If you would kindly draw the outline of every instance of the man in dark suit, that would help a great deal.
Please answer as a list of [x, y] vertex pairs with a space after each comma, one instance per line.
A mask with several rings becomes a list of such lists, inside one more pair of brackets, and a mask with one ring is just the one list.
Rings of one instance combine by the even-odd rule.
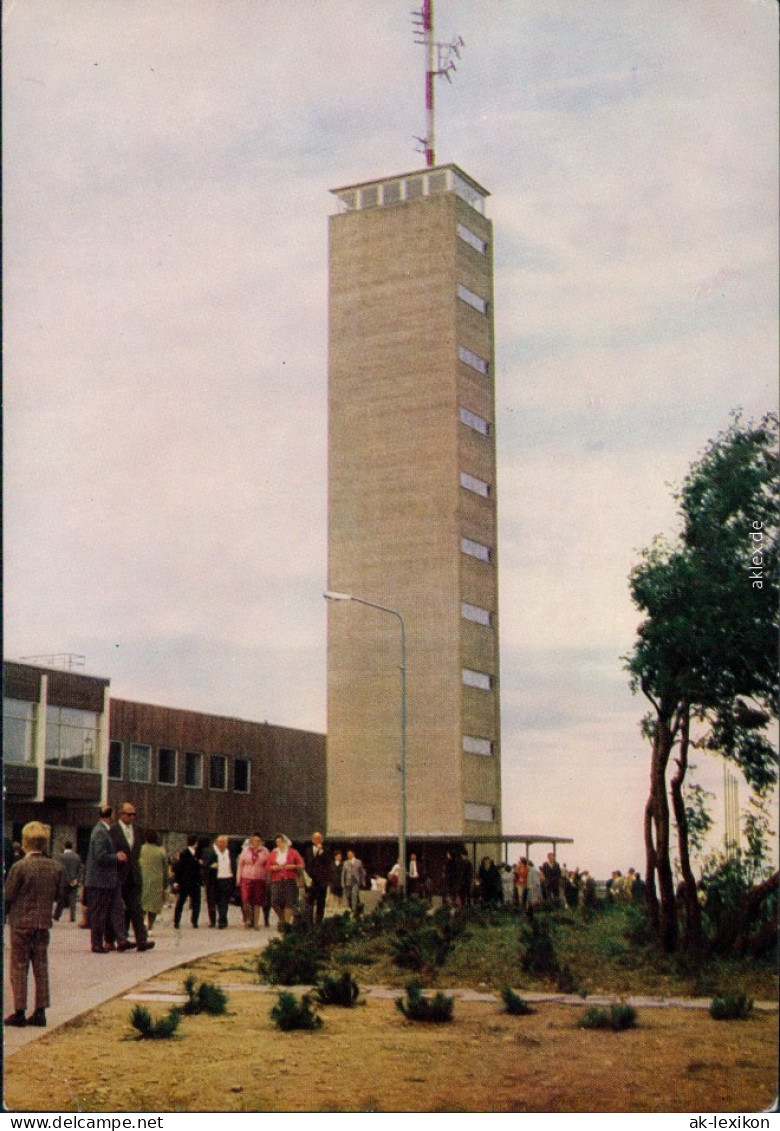
[[127, 859], [119, 865], [119, 874], [125, 917], [125, 930], [131, 923], [139, 952], [154, 948], [154, 942], [149, 940], [141, 904], [142, 879], [139, 860], [142, 838], [140, 832], [135, 827], [136, 810], [131, 802], [123, 802], [120, 807], [119, 819], [110, 829], [110, 837], [118, 853], [123, 853]]
[[103, 954], [108, 948], [105, 942], [106, 927], [110, 921], [116, 940], [116, 950], [125, 951], [130, 949], [127, 939], [118, 864], [126, 862], [126, 852], [117, 849], [112, 841], [110, 832], [113, 809], [109, 805], [100, 809], [100, 817], [91, 834], [85, 872], [85, 884], [88, 894], [88, 908], [92, 953]]
[[174, 928], [179, 929], [183, 908], [188, 898], [190, 899], [191, 922], [193, 927], [197, 928], [201, 905], [201, 891], [203, 863], [198, 854], [199, 839], [196, 834], [188, 837], [187, 847], [182, 850], [174, 866], [174, 881], [173, 890], [178, 894], [174, 912]]
[[309, 923], [315, 921], [320, 924], [323, 920], [328, 888], [332, 872], [332, 859], [329, 851], [325, 848], [322, 832], [313, 832], [311, 844], [307, 846], [304, 852], [306, 871], [311, 881], [306, 890], [306, 918]]

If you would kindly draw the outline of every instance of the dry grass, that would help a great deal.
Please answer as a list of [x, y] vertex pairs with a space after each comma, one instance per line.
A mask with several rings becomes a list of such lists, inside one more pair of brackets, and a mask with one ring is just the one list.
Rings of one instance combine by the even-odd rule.
[[[743, 1022], [714, 1022], [705, 1010], [641, 1009], [638, 1029], [620, 1033], [577, 1029], [579, 1008], [543, 1004], [532, 1017], [511, 1017], [501, 1013], [499, 1004], [456, 1002], [452, 1024], [428, 1026], [406, 1022], [390, 1000], [373, 1000], [352, 1010], [324, 1009], [325, 1026], [317, 1032], [279, 1033], [268, 1018], [276, 994], [256, 985], [255, 954], [229, 954], [207, 958], [161, 976], [143, 988], [182, 981], [190, 971], [199, 979], [248, 986], [231, 992], [226, 1017], [184, 1017], [178, 1037], [162, 1043], [132, 1040], [129, 1018], [132, 1003], [118, 998], [25, 1047], [5, 1064], [5, 1102], [13, 1111], [162, 1112], [168, 1111], [601, 1112], [753, 1112], [765, 1109], [774, 1099], [777, 1069], [777, 1015], [763, 1013]], [[154, 1017], [168, 1010], [168, 1004], [149, 1005]]]

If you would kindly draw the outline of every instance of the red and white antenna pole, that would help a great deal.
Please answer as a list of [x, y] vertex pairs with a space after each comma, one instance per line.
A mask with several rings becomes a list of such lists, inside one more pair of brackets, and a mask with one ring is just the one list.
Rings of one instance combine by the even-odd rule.
[[426, 134], [424, 138], [418, 138], [423, 147], [427, 167], [432, 167], [435, 163], [434, 86], [434, 81], [437, 76], [443, 76], [450, 81], [450, 72], [456, 69], [453, 56], [460, 58], [460, 48], [465, 45], [463, 39], [458, 37], [448, 44], [437, 43], [434, 38], [433, 0], [422, 0], [422, 7], [412, 13], [415, 30], [415, 41], [425, 48], [426, 58], [425, 87], [426, 122]]
[[432, 0], [423, 0], [422, 14], [423, 26], [426, 42], [426, 130], [425, 147], [426, 167], [432, 167], [435, 163], [434, 114], [434, 81], [435, 77], [434, 60], [434, 45]]

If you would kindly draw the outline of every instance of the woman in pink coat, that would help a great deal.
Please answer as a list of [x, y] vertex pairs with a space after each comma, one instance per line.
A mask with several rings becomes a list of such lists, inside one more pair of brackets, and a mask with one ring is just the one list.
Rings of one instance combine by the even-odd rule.
[[271, 852], [268, 862], [268, 874], [270, 882], [271, 905], [277, 916], [280, 931], [284, 922], [292, 923], [298, 902], [298, 879], [304, 868], [304, 862], [301, 856], [292, 846], [290, 839], [283, 834], [276, 836], [276, 848]]
[[253, 834], [248, 843], [239, 856], [237, 868], [237, 883], [240, 890], [245, 928], [259, 929], [260, 913], [262, 909], [265, 926], [269, 926], [269, 917], [270, 913], [267, 883], [267, 868], [269, 853], [258, 834]]

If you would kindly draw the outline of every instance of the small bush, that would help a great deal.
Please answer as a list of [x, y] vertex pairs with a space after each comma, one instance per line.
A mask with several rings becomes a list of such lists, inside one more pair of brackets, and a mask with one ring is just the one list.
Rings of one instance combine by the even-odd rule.
[[556, 984], [559, 992], [567, 994], [572, 994], [581, 992], [581, 987], [574, 973], [568, 964], [559, 966], [556, 977]]
[[194, 976], [190, 975], [185, 981], [184, 988], [189, 1000], [183, 1007], [183, 1013], [189, 1015], [204, 1013], [211, 1015], [225, 1015], [228, 998], [227, 994], [218, 986], [212, 983], [206, 982], [201, 983], [196, 989]]
[[334, 963], [340, 965], [371, 965], [377, 963], [377, 958], [371, 955], [350, 951], [346, 951], [333, 957]]
[[440, 941], [437, 931], [431, 927], [424, 927], [412, 930], [400, 928], [394, 938], [390, 939], [390, 948], [392, 952], [394, 964], [402, 968], [420, 972], [436, 965], [439, 952]]
[[517, 994], [509, 987], [505, 987], [502, 991], [502, 997], [504, 1004], [504, 1012], [515, 1016], [528, 1015], [532, 1014], [536, 1012], [528, 1003], [527, 1001]]
[[352, 1007], [357, 1004], [360, 990], [358, 985], [349, 971], [345, 971], [340, 977], [327, 976], [320, 982], [315, 991], [318, 1001], [324, 1005], [334, 1005], [346, 1007]]
[[327, 953], [315, 946], [311, 938], [303, 931], [293, 929], [280, 937], [270, 941], [260, 954], [258, 961], [258, 968], [261, 979], [275, 985], [310, 985], [316, 983], [322, 968], [327, 962]]
[[410, 1020], [439, 1023], [451, 1021], [453, 1017], [454, 999], [439, 992], [431, 999], [423, 997], [420, 982], [413, 980], [406, 985], [407, 998], [396, 998], [396, 1007]]
[[729, 994], [714, 998], [710, 1006], [710, 1016], [716, 1020], [745, 1020], [751, 1015], [753, 1008], [753, 1000], [742, 994], [729, 995]]
[[323, 1023], [322, 1019], [313, 1009], [310, 995], [306, 994], [299, 998], [287, 991], [283, 991], [279, 994], [277, 1003], [270, 1012], [271, 1019], [279, 1029], [285, 1031], [298, 1030], [314, 1030], [320, 1028]]
[[524, 971], [533, 974], [547, 976], [557, 976], [559, 968], [553, 940], [548, 923], [542, 917], [535, 917], [529, 924], [525, 926], [521, 935], [521, 940], [525, 942], [526, 946], [521, 958], [521, 964]]
[[131, 1012], [130, 1023], [138, 1031], [138, 1039], [168, 1039], [172, 1037], [179, 1025], [181, 1018], [181, 1010], [174, 1006], [166, 1015], [154, 1022], [150, 1013], [144, 1006], [137, 1004]]
[[627, 1003], [613, 1003], [609, 1010], [593, 1006], [588, 1009], [578, 1023], [579, 1027], [591, 1029], [610, 1029], [618, 1031], [636, 1027], [638, 1018], [637, 1011]]

